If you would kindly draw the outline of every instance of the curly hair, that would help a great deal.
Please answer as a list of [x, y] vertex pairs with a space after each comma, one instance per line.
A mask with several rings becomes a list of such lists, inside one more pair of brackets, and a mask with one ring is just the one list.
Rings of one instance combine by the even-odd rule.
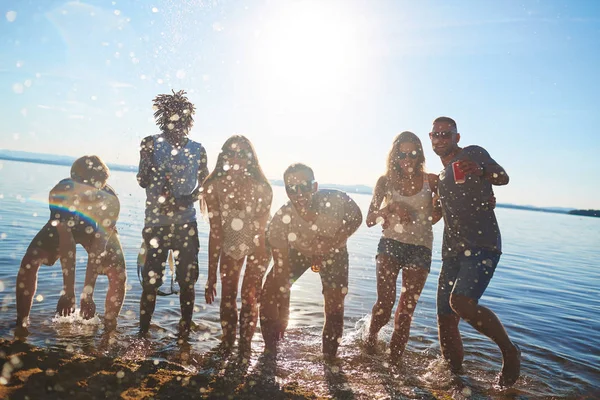
[[154, 117], [158, 126], [164, 132], [176, 129], [188, 134], [193, 125], [193, 116], [195, 113], [195, 107], [188, 99], [184, 90], [176, 92], [172, 90], [172, 94], [161, 94], [156, 96], [153, 101]]

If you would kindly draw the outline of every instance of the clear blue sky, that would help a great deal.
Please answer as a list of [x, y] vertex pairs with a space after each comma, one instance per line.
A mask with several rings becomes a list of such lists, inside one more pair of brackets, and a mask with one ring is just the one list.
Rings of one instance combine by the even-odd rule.
[[560, 0], [440, 1], [201, 1], [197, 0], [131, 1], [8, 1], [0, 3], [0, 148], [78, 156], [95, 153], [110, 162], [137, 164], [140, 139], [156, 132], [152, 119], [151, 99], [157, 94], [185, 88], [197, 106], [196, 123], [190, 136], [206, 145], [211, 167], [222, 142], [233, 133], [246, 134], [253, 142], [266, 175], [278, 179], [287, 165], [298, 160], [311, 164], [320, 182], [373, 185], [384, 168], [385, 158], [395, 134], [411, 129], [423, 139], [429, 171], [438, 172], [442, 165], [431, 149], [427, 133], [435, 116], [448, 115], [457, 120], [463, 144], [481, 144], [510, 173], [510, 184], [497, 190], [498, 202], [600, 209], [600, 105], [600, 2]]

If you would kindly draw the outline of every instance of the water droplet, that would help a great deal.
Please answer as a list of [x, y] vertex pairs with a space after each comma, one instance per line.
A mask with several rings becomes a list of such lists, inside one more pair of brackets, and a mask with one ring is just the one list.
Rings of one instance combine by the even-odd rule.
[[20, 83], [14, 83], [12, 87], [13, 92], [17, 94], [22, 94], [24, 90], [24, 86]]
[[8, 22], [13, 22], [15, 21], [17, 16], [17, 12], [15, 11], [8, 11], [6, 14], [6, 18]]
[[239, 231], [244, 228], [244, 223], [241, 219], [237, 218], [233, 218], [231, 222], [231, 228], [235, 231]]

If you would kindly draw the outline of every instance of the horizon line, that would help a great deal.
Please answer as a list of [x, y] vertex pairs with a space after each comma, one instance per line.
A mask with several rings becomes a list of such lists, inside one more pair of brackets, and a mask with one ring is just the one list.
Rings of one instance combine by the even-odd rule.
[[[24, 162], [53, 165], [67, 166], [72, 165], [66, 160], [74, 161], [77, 157], [48, 153], [39, 153], [20, 150], [0, 149], [0, 159], [9, 161]], [[567, 214], [571, 211], [588, 211], [594, 209], [578, 209], [570, 207], [543, 207], [510, 203], [498, 203], [496, 207], [503, 208], [520, 209], [525, 210]], [[361, 184], [345, 184], [323, 183], [319, 185], [324, 188], [343, 189], [352, 193], [361, 194], [372, 194], [373, 188], [367, 185]], [[112, 170], [124, 172], [137, 172], [138, 165], [107, 163], [107, 166]], [[21, 157], [2, 154], [2, 152], [20, 153], [24, 154], [41, 156], [58, 157], [64, 160], [57, 159], [55, 160], [50, 159]], [[280, 179], [269, 179], [270, 182], [276, 186], [283, 186], [283, 181]]]

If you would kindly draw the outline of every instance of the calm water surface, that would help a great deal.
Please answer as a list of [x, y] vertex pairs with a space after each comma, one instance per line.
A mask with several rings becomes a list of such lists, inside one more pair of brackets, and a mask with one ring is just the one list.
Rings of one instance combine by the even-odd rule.
[[[495, 345], [466, 324], [461, 324], [465, 345], [465, 372], [457, 377], [450, 374], [439, 357], [435, 308], [435, 289], [440, 266], [441, 222], [435, 227], [434, 260], [431, 272], [416, 311], [403, 365], [397, 369], [388, 369], [384, 349], [393, 328], [389, 323], [380, 334], [382, 353], [374, 356], [365, 355], [360, 346], [376, 296], [374, 258], [381, 227], [367, 228], [364, 224], [349, 242], [351, 261], [349, 293], [346, 300], [345, 333], [339, 356], [341, 360], [336, 374], [332, 375], [320, 357], [320, 336], [323, 323], [321, 287], [317, 274], [308, 271], [293, 288], [290, 323], [275, 372], [277, 382], [297, 381], [324, 396], [355, 398], [431, 398], [434, 393], [446, 393], [455, 398], [600, 398], [600, 270], [596, 267], [600, 256], [600, 219], [498, 208], [497, 215], [503, 233], [504, 253], [494, 277], [482, 301], [499, 315], [511, 337], [520, 345], [523, 353], [522, 377], [514, 388], [502, 391], [493, 386], [501, 364], [501, 357]], [[140, 359], [145, 358], [167, 359], [177, 363], [183, 353], [175, 338], [180, 303], [175, 296], [159, 297], [153, 323], [151, 346], [147, 346], [137, 339], [140, 286], [137, 276], [137, 254], [141, 241], [144, 195], [131, 173], [113, 171], [110, 182], [120, 196], [123, 210], [118, 225], [125, 253], [128, 273], [128, 291], [120, 318], [116, 341], [107, 341], [99, 318], [85, 322], [77, 318], [54, 318], [54, 311], [63, 284], [59, 266], [40, 268], [36, 298], [32, 310], [30, 343], [44, 347]], [[0, 337], [12, 340], [15, 317], [15, 281], [20, 261], [30, 241], [48, 219], [47, 195], [52, 186], [70, 173], [67, 167], [0, 160]], [[193, 333], [187, 351], [187, 367], [194, 372], [203, 372], [193, 362], [194, 358], [214, 348], [220, 342], [219, 303], [208, 306], [204, 303], [203, 290], [207, 269], [206, 257], [208, 225], [200, 222], [200, 275], [194, 319], [198, 326]], [[98, 280], [95, 298], [98, 313], [102, 316], [107, 283], [102, 275]], [[81, 290], [87, 256], [78, 246], [77, 296]], [[254, 339], [251, 370], [256, 367], [262, 351], [262, 339], [258, 331]], [[286, 195], [281, 187], [274, 187], [273, 211], [283, 204]], [[366, 215], [370, 196], [352, 195]]]

